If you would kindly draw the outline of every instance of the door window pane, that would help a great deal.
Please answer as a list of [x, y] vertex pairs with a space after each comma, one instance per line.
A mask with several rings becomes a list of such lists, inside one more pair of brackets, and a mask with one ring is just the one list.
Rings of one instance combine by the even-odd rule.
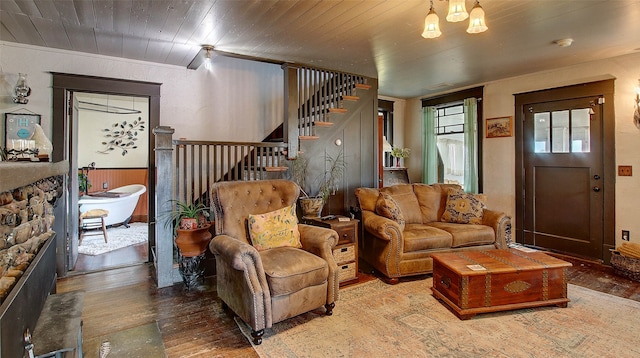
[[535, 153], [549, 153], [550, 143], [550, 112], [543, 112], [541, 113], [534, 113], [534, 119]]
[[556, 111], [552, 112], [552, 153], [566, 153], [570, 152], [569, 139], [570, 132], [569, 121], [569, 110], [565, 110], [561, 111]]
[[580, 153], [581, 152], [590, 152], [590, 108], [584, 108], [582, 109], [575, 109], [571, 110], [571, 134], [572, 152]]

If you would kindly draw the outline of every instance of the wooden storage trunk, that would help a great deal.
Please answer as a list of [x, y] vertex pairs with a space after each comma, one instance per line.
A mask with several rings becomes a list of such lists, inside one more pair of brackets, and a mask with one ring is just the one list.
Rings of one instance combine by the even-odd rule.
[[490, 312], [551, 305], [566, 307], [568, 300], [567, 295], [567, 269], [572, 264], [539, 252], [527, 253], [514, 249], [503, 250], [469, 251], [433, 254], [433, 295], [446, 304], [462, 319], [467, 319], [476, 314]]

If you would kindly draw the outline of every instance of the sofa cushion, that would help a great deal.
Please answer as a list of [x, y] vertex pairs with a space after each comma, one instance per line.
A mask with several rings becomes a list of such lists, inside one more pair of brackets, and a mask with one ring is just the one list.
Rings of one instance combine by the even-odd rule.
[[435, 249], [450, 248], [452, 244], [452, 235], [448, 232], [435, 227], [422, 224], [407, 224], [403, 232], [404, 240], [404, 252], [411, 252]]
[[445, 210], [446, 206], [447, 199], [449, 191], [452, 190], [462, 191], [464, 189], [460, 185], [456, 184], [435, 183], [437, 184], [432, 184], [432, 186], [439, 189], [441, 194], [440, 207], [438, 210], [438, 219], [435, 221], [440, 221], [441, 218]]
[[453, 248], [482, 245], [487, 245], [495, 243], [495, 233], [492, 227], [484, 225], [464, 224], [437, 222], [433, 222], [426, 225], [448, 232], [452, 235], [452, 242], [451, 247]]
[[439, 212], [441, 205], [442, 197], [440, 187], [438, 186], [422, 184], [413, 184], [414, 192], [419, 203], [423, 223], [427, 223], [440, 220], [441, 214]]
[[358, 199], [359, 205], [362, 210], [365, 210], [375, 212], [375, 208], [377, 200], [378, 200], [379, 192], [377, 189], [371, 188], [362, 187], [355, 190], [355, 194]]
[[400, 230], [404, 230], [405, 224], [405, 219], [401, 210], [398, 204], [389, 194], [385, 193], [380, 193], [376, 205], [375, 210], [378, 215], [382, 216], [395, 221], [400, 225]]
[[281, 247], [259, 252], [270, 291], [272, 297], [289, 294], [300, 290], [304, 288], [321, 284], [327, 281], [329, 271], [327, 262], [321, 258], [304, 250], [290, 247]]
[[249, 234], [253, 246], [259, 251], [277, 247], [287, 246], [301, 248], [300, 233], [298, 227], [295, 204], [280, 209], [262, 214], [255, 215], [251, 214], [248, 217], [248, 224]]
[[416, 196], [413, 190], [413, 185], [409, 184], [401, 184], [399, 185], [394, 185], [380, 189], [380, 192], [388, 193], [398, 204], [404, 216], [406, 223], [412, 223], [422, 224], [422, 217], [419, 204]]
[[465, 224], [482, 224], [482, 217], [485, 206], [484, 202], [482, 201], [483, 197], [479, 195], [455, 190], [449, 190], [445, 210], [441, 218], [442, 222]]

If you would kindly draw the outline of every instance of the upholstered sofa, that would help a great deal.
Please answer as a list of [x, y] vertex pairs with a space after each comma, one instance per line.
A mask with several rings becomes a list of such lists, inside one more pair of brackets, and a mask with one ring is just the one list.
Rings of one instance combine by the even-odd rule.
[[362, 236], [360, 241], [359, 256], [385, 276], [387, 283], [395, 284], [401, 277], [431, 273], [433, 268], [431, 254], [441, 252], [506, 248], [510, 238], [511, 224], [509, 216], [501, 212], [490, 210], [485, 207], [486, 197], [481, 194], [465, 194], [457, 184], [399, 184], [380, 189], [366, 188], [359, 188], [355, 190], [362, 216]]

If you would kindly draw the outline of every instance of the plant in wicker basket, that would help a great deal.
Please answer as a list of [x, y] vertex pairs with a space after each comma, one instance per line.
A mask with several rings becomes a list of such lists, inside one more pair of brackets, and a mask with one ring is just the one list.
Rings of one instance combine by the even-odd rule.
[[[309, 161], [305, 158], [301, 156], [289, 161], [289, 170], [288, 175], [289, 179], [297, 183], [301, 189], [300, 204], [304, 216], [320, 216], [324, 205], [327, 201], [330, 195], [335, 191], [344, 173], [346, 167], [346, 163], [343, 152], [341, 151], [334, 157], [329, 155], [325, 155], [325, 169], [311, 182], [307, 181]], [[311, 195], [308, 193], [316, 193]]]

